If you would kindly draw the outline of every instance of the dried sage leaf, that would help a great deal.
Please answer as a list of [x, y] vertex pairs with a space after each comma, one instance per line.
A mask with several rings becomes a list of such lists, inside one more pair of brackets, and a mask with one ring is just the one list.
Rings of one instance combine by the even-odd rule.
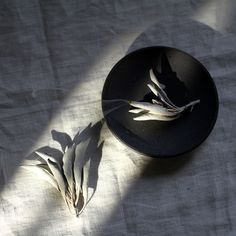
[[83, 186], [83, 173], [82, 169], [85, 163], [86, 153], [87, 148], [90, 141], [90, 139], [87, 139], [87, 140], [80, 142], [77, 146], [75, 150], [75, 154], [74, 171], [75, 189], [76, 194], [75, 205], [76, 206], [77, 206], [80, 199], [81, 191], [83, 194], [82, 184]]
[[41, 178], [45, 180], [49, 183], [59, 191], [60, 191], [58, 186], [57, 182], [52, 174], [43, 167], [43, 168], [38, 165], [24, 165], [26, 166], [21, 166], [24, 168], [28, 170], [33, 172]]
[[49, 159], [48, 160], [48, 165], [52, 173], [58, 184], [59, 189], [63, 197], [66, 201], [67, 203], [67, 198], [66, 194], [67, 190], [67, 184], [65, 179], [63, 175], [62, 169], [58, 164], [54, 162]]
[[82, 214], [81, 213], [84, 209], [88, 201], [88, 191], [89, 175], [90, 165], [91, 159], [88, 159], [85, 164], [83, 168], [83, 172], [82, 170], [83, 175], [82, 188], [83, 199], [83, 203], [82, 207], [79, 211], [78, 214]]
[[73, 167], [75, 156], [75, 144], [74, 144], [68, 148], [65, 153], [63, 157], [63, 168], [64, 174], [66, 178], [68, 183], [69, 191], [71, 193], [73, 192], [74, 184], [73, 171]]
[[141, 102], [133, 101], [129, 102], [130, 105], [136, 109], [132, 109], [128, 111], [131, 113], [138, 114], [138, 116], [133, 118], [133, 120], [140, 121], [153, 120], [166, 121], [170, 121], [179, 118], [184, 112], [186, 110], [190, 108], [190, 111], [192, 111], [193, 107], [201, 101], [199, 99], [191, 102], [181, 107], [176, 106], [168, 97], [164, 90], [164, 85], [159, 82], [154, 73], [152, 69], [150, 69], [149, 74], [150, 74], [150, 78], [153, 83], [154, 84], [147, 84], [147, 85], [151, 91], [156, 97], [156, 99], [152, 99], [152, 102]]

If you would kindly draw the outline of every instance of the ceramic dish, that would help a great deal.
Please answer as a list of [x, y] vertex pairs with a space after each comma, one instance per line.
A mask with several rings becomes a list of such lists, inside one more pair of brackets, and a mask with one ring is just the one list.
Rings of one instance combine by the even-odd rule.
[[[211, 76], [204, 66], [197, 60], [190, 55], [180, 50], [173, 48], [161, 46], [142, 48], [127, 55], [118, 62], [111, 70], [105, 82], [102, 94], [102, 107], [105, 119], [109, 128], [116, 137], [131, 148], [143, 154], [154, 157], [172, 157], [182, 154], [195, 148], [203, 142], [208, 136], [213, 128], [217, 118], [219, 102], [217, 92], [214, 82]], [[151, 101], [153, 95], [147, 85], [150, 81], [149, 70], [152, 68], [161, 83], [165, 85], [165, 91], [168, 96], [175, 105], [181, 106], [193, 100], [200, 99], [200, 103], [193, 108], [192, 112], [186, 112], [181, 117], [173, 121], [134, 121], [135, 114], [129, 113], [130, 105], [118, 100], [120, 99], [138, 101]]]

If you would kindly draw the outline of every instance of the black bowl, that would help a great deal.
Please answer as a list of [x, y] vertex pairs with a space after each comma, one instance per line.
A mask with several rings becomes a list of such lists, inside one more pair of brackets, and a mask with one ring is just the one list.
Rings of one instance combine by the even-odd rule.
[[[175, 48], [159, 46], [140, 49], [127, 55], [118, 62], [111, 70], [105, 82], [102, 94], [102, 107], [105, 119], [109, 128], [116, 137], [130, 147], [143, 154], [154, 157], [172, 157], [182, 154], [195, 148], [203, 142], [208, 136], [213, 128], [217, 118], [219, 102], [216, 87], [209, 73], [203, 65], [197, 60], [188, 54]], [[153, 96], [146, 84], [150, 82], [149, 71], [152, 67], [160, 82], [165, 85], [165, 91], [172, 102], [180, 107], [193, 100], [200, 99], [200, 103], [193, 108], [192, 112], [188, 111], [179, 118], [173, 121], [133, 121], [134, 114], [128, 112], [131, 107], [126, 103], [118, 100], [151, 101]]]

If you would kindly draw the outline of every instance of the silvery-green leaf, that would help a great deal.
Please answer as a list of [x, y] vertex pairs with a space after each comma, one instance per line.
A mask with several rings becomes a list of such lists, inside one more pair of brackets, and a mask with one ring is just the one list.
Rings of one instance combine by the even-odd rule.
[[41, 164], [36, 164], [36, 166], [41, 167], [39, 168], [43, 169], [48, 172], [52, 175], [52, 173], [48, 165], [49, 164], [43, 163], [39, 163]]
[[64, 199], [66, 200], [67, 184], [65, 179], [63, 175], [62, 169], [58, 164], [54, 162], [49, 159], [48, 160], [48, 165], [54, 177], [58, 184], [59, 189]]
[[161, 101], [164, 105], [167, 105], [165, 106], [169, 109], [174, 109], [172, 110], [177, 109], [179, 108], [172, 103], [169, 102], [171, 101], [167, 99], [169, 98], [164, 95], [161, 95], [160, 91], [159, 93], [158, 91], [158, 96], [157, 96]]
[[75, 153], [74, 171], [75, 188], [76, 194], [75, 204], [77, 205], [80, 197], [80, 195], [82, 188], [81, 189], [83, 179], [82, 178], [82, 169], [85, 163], [86, 153], [87, 148], [90, 141], [90, 139], [88, 139], [83, 142], [81, 142], [76, 146]]
[[165, 91], [158, 88], [157, 89], [158, 94], [157, 95], [160, 99], [167, 107], [172, 108], [177, 108], [179, 107], [175, 105], [169, 98], [165, 92]]
[[167, 110], [171, 112], [176, 112], [176, 110], [179, 114], [182, 113], [189, 108], [190, 108], [192, 112], [193, 107], [197, 104], [201, 102], [200, 101], [199, 98], [198, 100], [195, 100], [181, 107], [175, 108], [168, 108]]
[[157, 96], [158, 96], [158, 92], [154, 86], [150, 84], [147, 84], [147, 85], [152, 92]]
[[175, 115], [179, 112], [178, 111], [174, 112], [171, 112], [169, 111], [165, 108], [157, 104], [154, 104], [146, 102], [136, 102], [132, 101], [131, 103], [130, 101], [130, 105], [135, 106], [133, 107], [144, 109], [142, 110], [150, 111], [148, 112], [156, 115], [169, 116], [173, 117], [171, 116], [177, 116]]
[[189, 108], [190, 106], [192, 112], [193, 106], [194, 106], [199, 103], [200, 103], [200, 102], [199, 98], [198, 100], [193, 101], [182, 107], [179, 108], [183, 111]]
[[81, 208], [79, 209], [77, 210], [79, 210], [78, 214], [81, 214], [85, 207], [87, 203], [88, 199], [88, 191], [89, 175], [90, 165], [91, 159], [89, 158], [86, 162], [83, 168], [83, 179], [82, 188], [83, 200], [83, 204]]
[[164, 89], [165, 87], [165, 85], [161, 84], [156, 77], [152, 69], [150, 69], [149, 72], [150, 77], [153, 83], [157, 85], [160, 89]]
[[72, 193], [74, 188], [73, 173], [73, 165], [75, 157], [75, 144], [74, 144], [68, 148], [63, 157], [63, 166], [64, 174], [67, 180], [70, 193]]
[[21, 166], [24, 168], [31, 171], [37, 175], [41, 178], [45, 180], [49, 183], [59, 191], [59, 188], [57, 183], [53, 175], [48, 171], [44, 168], [43, 168], [38, 165], [26, 165], [28, 166], [24, 165], [26, 166]]
[[152, 99], [152, 103], [155, 104], [159, 104], [157, 105], [163, 106], [163, 103], [160, 102], [154, 99]]
[[164, 91], [159, 88], [157, 89], [152, 85], [151, 84], [147, 84], [147, 85], [152, 92], [158, 97], [159, 97], [162, 102], [158, 102], [158, 101], [154, 99], [151, 101], [155, 101], [152, 103], [160, 104], [158, 105], [162, 104], [163, 107], [163, 105], [162, 103], [164, 103], [167, 107], [172, 108], [176, 108], [176, 107], [169, 99]]
[[142, 109], [132, 109], [128, 111], [131, 113], [137, 114], [144, 111], [143, 109]]
[[133, 120], [140, 121], [153, 120], [166, 121], [170, 121], [178, 118], [180, 116], [176, 115], [178, 116], [171, 116], [173, 117], [167, 116], [159, 115], [148, 113], [144, 113], [146, 114], [143, 114], [137, 117], [134, 117]]
[[56, 163], [59, 164], [57, 160], [55, 158], [44, 153], [38, 152], [40, 151], [35, 151], [36, 154], [41, 157], [44, 161], [48, 163], [49, 158], [51, 161]]
[[72, 195], [67, 192], [65, 196], [65, 201], [71, 214], [74, 214], [72, 215], [76, 214], [74, 207], [74, 202], [71, 196]]
[[104, 114], [105, 115], [107, 115], [116, 110], [124, 106], [126, 104], [122, 104], [118, 105], [112, 108], [105, 111]]

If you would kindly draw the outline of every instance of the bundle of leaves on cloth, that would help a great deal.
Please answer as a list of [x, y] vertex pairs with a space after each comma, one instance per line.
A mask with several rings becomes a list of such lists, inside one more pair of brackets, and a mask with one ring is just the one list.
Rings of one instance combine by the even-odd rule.
[[[38, 151], [34, 151], [37, 155], [39, 163], [35, 164], [23, 165], [23, 167], [32, 171], [51, 184], [55, 188], [60, 192], [69, 209], [71, 213], [77, 216], [81, 214], [89, 200], [88, 193], [88, 189], [90, 169], [92, 156], [93, 157], [101, 158], [102, 152], [103, 142], [98, 145], [100, 135], [100, 131], [102, 126], [102, 122], [99, 122], [91, 128], [91, 124], [72, 140], [63, 148], [63, 155], [61, 161], [54, 157]], [[90, 131], [90, 135], [83, 135], [89, 130], [96, 130], [92, 134]], [[94, 155], [94, 152], [97, 150], [98, 155]]]

